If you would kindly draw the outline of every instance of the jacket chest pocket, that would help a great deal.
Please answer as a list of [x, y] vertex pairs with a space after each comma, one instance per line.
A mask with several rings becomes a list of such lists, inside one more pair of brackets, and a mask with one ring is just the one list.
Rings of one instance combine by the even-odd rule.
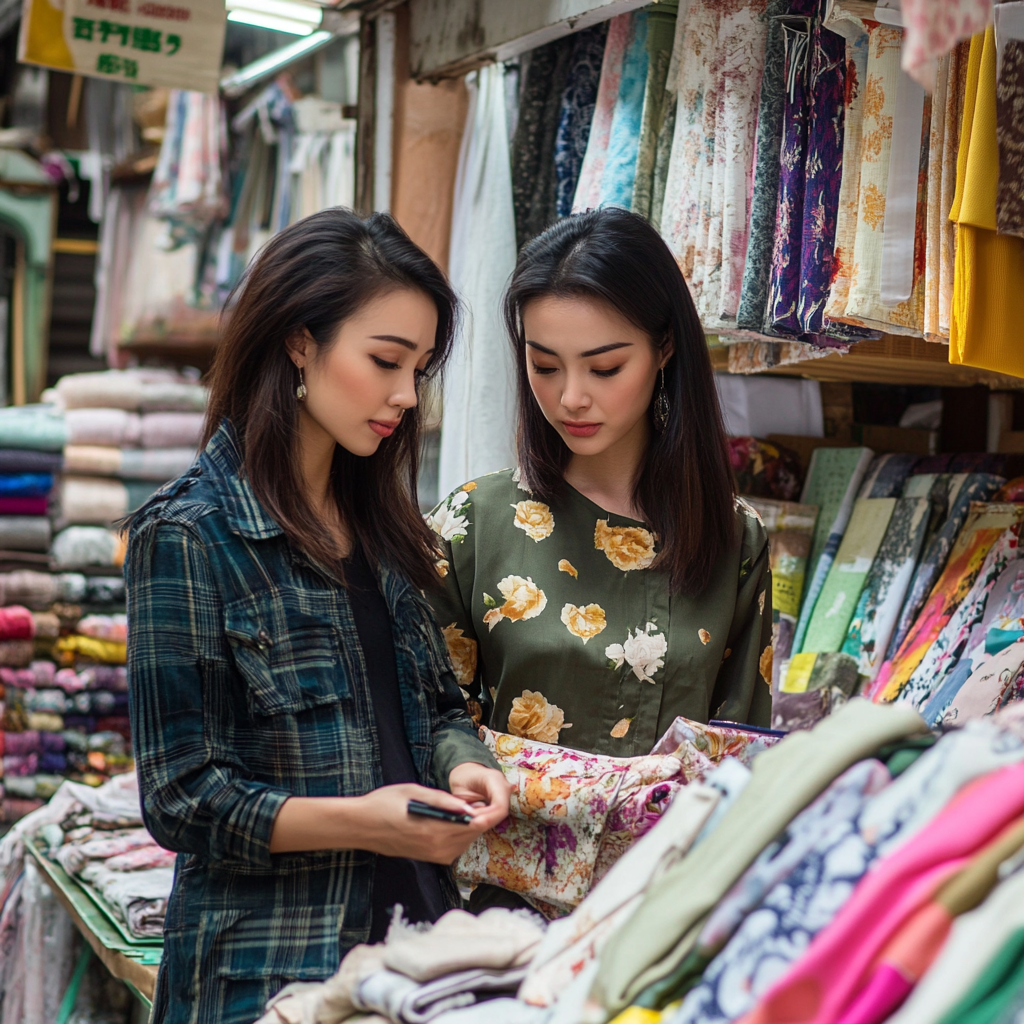
[[225, 631], [239, 671], [246, 683], [251, 711], [260, 715], [294, 714], [304, 710], [334, 704], [352, 696], [340, 650], [341, 632], [324, 614], [313, 613], [306, 601], [274, 595], [247, 597], [231, 603], [225, 607]]

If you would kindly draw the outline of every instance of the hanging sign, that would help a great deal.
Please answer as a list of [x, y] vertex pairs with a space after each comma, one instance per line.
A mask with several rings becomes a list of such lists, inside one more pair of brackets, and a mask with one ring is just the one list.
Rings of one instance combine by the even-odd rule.
[[18, 52], [18, 60], [73, 73], [136, 85], [162, 86], [212, 93], [217, 91], [220, 74], [226, 17], [224, 0], [24, 0]]

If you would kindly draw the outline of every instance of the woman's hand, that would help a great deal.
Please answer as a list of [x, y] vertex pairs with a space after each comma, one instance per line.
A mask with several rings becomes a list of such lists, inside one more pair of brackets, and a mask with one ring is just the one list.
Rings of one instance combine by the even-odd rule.
[[511, 787], [501, 771], [470, 762], [465, 762], [452, 769], [449, 775], [449, 785], [452, 796], [459, 798], [472, 806], [476, 815], [486, 814], [490, 823], [487, 828], [493, 827], [508, 815]]
[[[504, 788], [503, 803], [500, 794], [495, 804], [490, 799], [481, 804], [488, 789], [478, 789], [480, 783], [472, 781], [462, 786], [458, 794], [411, 784], [402, 784], [382, 787], [356, 800], [361, 805], [357, 811], [365, 837], [359, 848], [388, 856], [403, 857], [440, 864], [450, 864], [465, 852], [476, 838], [499, 822], [508, 814], [508, 787], [500, 773], [474, 765], [463, 765], [459, 768], [477, 768], [482, 772], [498, 776]], [[469, 825], [451, 823], [410, 815], [407, 808], [410, 800], [417, 800], [447, 810], [470, 815], [473, 819]], [[452, 771], [450, 778], [454, 779], [458, 768]]]

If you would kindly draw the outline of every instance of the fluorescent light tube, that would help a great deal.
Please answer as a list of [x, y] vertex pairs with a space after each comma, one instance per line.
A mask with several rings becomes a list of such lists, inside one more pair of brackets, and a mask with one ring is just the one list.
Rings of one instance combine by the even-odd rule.
[[324, 11], [317, 5], [289, 0], [226, 0], [226, 6], [229, 11], [236, 10], [252, 11], [272, 16], [308, 23], [318, 27], [322, 21]]
[[335, 32], [322, 30], [313, 32], [305, 37], [261, 57], [236, 72], [221, 79], [220, 86], [227, 96], [237, 96], [256, 83], [273, 75], [278, 71], [299, 59], [323, 47], [335, 37]]
[[308, 36], [313, 30], [313, 26], [307, 23], [246, 10], [232, 10], [227, 17], [228, 21], [239, 23], [295, 35]]

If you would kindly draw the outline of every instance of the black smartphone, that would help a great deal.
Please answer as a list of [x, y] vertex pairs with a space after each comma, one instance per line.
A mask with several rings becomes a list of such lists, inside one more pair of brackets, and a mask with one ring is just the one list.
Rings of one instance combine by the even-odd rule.
[[464, 813], [451, 811], [431, 805], [420, 800], [409, 800], [407, 809], [408, 815], [430, 818], [455, 824], [467, 825], [471, 823], [473, 819], [471, 815]]

